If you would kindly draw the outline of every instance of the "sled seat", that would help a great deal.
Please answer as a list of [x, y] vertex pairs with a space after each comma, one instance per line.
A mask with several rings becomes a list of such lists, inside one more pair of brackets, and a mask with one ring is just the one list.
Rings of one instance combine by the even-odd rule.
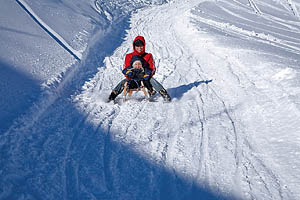
[[123, 91], [124, 101], [128, 100], [127, 99], [127, 97], [131, 97], [134, 91], [138, 92], [139, 91], [143, 91], [146, 98], [148, 99], [149, 97], [149, 95], [146, 88], [145, 87], [143, 81], [141, 81], [141, 86], [137, 88], [130, 89], [127, 80], [124, 85], [125, 86]]

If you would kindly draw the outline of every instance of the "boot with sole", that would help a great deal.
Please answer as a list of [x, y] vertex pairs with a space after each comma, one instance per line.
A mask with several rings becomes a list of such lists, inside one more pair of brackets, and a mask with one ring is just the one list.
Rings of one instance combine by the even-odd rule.
[[169, 102], [171, 101], [171, 98], [165, 89], [163, 89], [159, 91], [160, 95], [163, 97], [164, 101]]
[[108, 99], [108, 102], [115, 100], [115, 99], [118, 95], [116, 91], [112, 91]]

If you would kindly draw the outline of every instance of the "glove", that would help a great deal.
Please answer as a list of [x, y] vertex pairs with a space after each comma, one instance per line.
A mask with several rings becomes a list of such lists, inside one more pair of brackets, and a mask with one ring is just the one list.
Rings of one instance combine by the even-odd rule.
[[125, 73], [126, 76], [131, 77], [133, 76], [133, 71], [129, 70]]
[[143, 80], [147, 80], [146, 81], [150, 79], [150, 75], [149, 74], [145, 74], [143, 78], [145, 79]]
[[134, 75], [134, 71], [131, 69], [129, 69], [125, 68], [122, 72], [123, 74], [127, 76], [132, 78]]
[[152, 72], [148, 71], [144, 74], [144, 78], [143, 76], [144, 80], [149, 80], [150, 78], [151, 73]]

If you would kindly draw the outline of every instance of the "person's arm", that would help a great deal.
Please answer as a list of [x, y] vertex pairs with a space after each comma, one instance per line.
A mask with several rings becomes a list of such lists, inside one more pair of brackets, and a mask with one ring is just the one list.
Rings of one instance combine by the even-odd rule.
[[144, 68], [144, 72], [143, 77], [144, 80], [149, 80], [152, 75], [152, 71], [149, 67], [145, 67], [147, 68]]
[[123, 68], [124, 69], [131, 66], [130, 63], [132, 56], [130, 54], [126, 54], [124, 63]]
[[125, 62], [124, 63], [122, 72], [128, 80], [130, 80], [133, 74], [131, 69], [130, 71], [129, 69], [132, 68], [130, 64], [131, 58], [130, 54], [126, 54], [125, 58]]
[[126, 67], [122, 70], [122, 72], [126, 77], [127, 78], [132, 78], [134, 75], [134, 68], [130, 66]]
[[145, 57], [145, 59], [149, 65], [149, 67], [151, 71], [151, 76], [153, 76], [155, 74], [156, 70], [155, 63], [153, 57], [151, 53], [148, 53]]

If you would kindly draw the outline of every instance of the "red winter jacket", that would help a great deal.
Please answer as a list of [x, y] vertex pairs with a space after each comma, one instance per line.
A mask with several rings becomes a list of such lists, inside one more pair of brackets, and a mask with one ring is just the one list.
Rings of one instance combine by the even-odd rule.
[[[137, 40], [141, 40], [144, 44], [144, 48], [143, 52], [139, 53], [135, 50], [134, 45], [133, 46], [133, 48], [134, 52], [127, 54], [126, 53], [124, 65], [123, 67], [123, 71], [126, 68], [131, 66], [131, 60], [133, 56], [138, 55], [144, 58], [145, 61], [149, 64], [149, 68], [150, 68], [152, 72], [151, 77], [155, 74], [156, 70], [155, 64], [151, 53], [145, 53], [145, 46], [146, 46], [144, 37], [142, 36], [138, 36], [134, 39], [133, 44]], [[125, 76], [129, 81], [130, 79], [130, 78], [126, 76]]]

